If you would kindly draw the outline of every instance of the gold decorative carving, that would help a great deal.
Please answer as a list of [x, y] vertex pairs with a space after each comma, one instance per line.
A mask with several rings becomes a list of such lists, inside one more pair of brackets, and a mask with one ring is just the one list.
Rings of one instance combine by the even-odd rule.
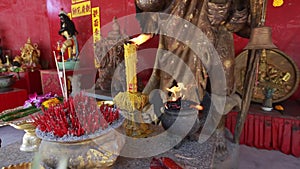
[[[264, 99], [264, 92], [267, 87], [274, 88], [273, 103], [279, 102], [287, 99], [297, 90], [299, 82], [299, 71], [297, 66], [291, 58], [283, 52], [277, 49], [264, 49], [261, 53], [260, 62], [256, 65], [257, 69], [255, 75], [255, 81], [253, 95], [251, 100], [255, 102], [262, 103]], [[237, 89], [238, 93], [242, 93], [244, 77], [245, 76], [246, 66], [248, 51], [246, 50], [240, 54], [236, 57], [235, 76], [237, 84]]]

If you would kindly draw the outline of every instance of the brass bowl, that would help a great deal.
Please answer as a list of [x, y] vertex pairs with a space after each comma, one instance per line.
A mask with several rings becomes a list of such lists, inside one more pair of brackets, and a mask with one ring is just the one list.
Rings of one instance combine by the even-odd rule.
[[14, 122], [10, 123], [11, 126], [17, 129], [22, 130], [27, 130], [27, 131], [31, 130], [35, 131], [35, 126], [33, 126], [32, 122], [28, 121], [21, 121], [17, 122]]
[[2, 167], [2, 169], [31, 169], [31, 163], [29, 162], [25, 163], [22, 163], [14, 165], [10, 165], [6, 167]]
[[0, 74], [0, 92], [4, 92], [7, 91], [12, 90], [11, 86], [15, 83], [14, 75], [13, 74], [3, 75]]
[[113, 165], [119, 155], [121, 150], [125, 143], [125, 137], [121, 134], [114, 130], [111, 131], [92, 139], [85, 140], [74, 142], [60, 142], [54, 141], [42, 140], [40, 146], [38, 153], [40, 160], [40, 165], [46, 168], [60, 168], [59, 164], [65, 164], [69, 168], [85, 169], [86, 168], [107, 168]]

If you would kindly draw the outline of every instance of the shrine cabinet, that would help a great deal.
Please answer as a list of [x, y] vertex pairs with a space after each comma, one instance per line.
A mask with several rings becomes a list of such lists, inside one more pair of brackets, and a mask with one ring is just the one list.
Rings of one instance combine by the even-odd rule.
[[25, 89], [29, 95], [30, 94], [37, 92], [35, 93], [40, 94], [42, 93], [42, 87], [41, 82], [40, 71], [38, 70], [34, 70], [36, 71], [21, 72], [17, 73], [13, 73], [16, 77], [17, 79], [14, 85], [13, 86], [14, 88]]

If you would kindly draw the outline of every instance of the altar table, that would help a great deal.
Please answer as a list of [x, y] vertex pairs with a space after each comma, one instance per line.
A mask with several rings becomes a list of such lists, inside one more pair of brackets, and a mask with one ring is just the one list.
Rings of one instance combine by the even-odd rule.
[[[278, 150], [286, 154], [290, 154], [300, 158], [300, 104], [296, 102], [289, 102], [285, 107], [286, 111], [282, 114], [275, 110], [273, 110], [270, 112], [265, 112], [260, 109], [260, 105], [256, 104], [252, 104], [249, 111], [241, 136], [240, 140], [240, 144], [243, 144], [261, 149]], [[237, 112], [230, 112], [227, 117], [226, 122], [226, 126], [233, 134], [236, 124]]]
[[0, 113], [5, 110], [14, 108], [20, 106], [24, 105], [24, 103], [28, 98], [27, 91], [28, 90], [24, 89], [13, 88], [12, 90], [4, 92], [0, 92]]
[[32, 93], [42, 94], [42, 87], [41, 82], [40, 71], [38, 70], [34, 70], [36, 71], [21, 72], [17, 73], [13, 72], [14, 75], [18, 78], [13, 86], [14, 88], [25, 89], [26, 89], [28, 94], [34, 94]]

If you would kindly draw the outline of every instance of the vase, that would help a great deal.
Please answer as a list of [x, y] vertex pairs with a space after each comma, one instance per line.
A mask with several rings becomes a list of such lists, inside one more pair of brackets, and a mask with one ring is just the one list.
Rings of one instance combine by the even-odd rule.
[[40, 165], [47, 169], [48, 168], [61, 168], [61, 167], [70, 169], [97, 168], [106, 168], [113, 165], [119, 155], [122, 148], [125, 143], [125, 139], [124, 135], [115, 130], [111, 130], [108, 132], [106, 132], [94, 138], [80, 141], [69, 142], [57, 141], [53, 141], [42, 139], [38, 153], [39, 157]]

